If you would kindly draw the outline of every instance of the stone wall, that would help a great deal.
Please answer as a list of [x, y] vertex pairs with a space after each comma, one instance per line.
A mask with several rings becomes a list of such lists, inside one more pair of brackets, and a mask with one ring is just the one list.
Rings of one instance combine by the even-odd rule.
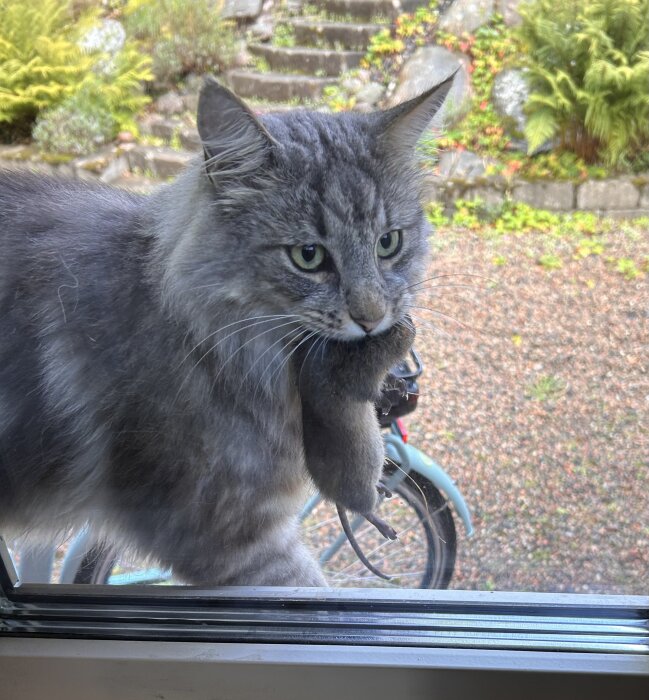
[[458, 177], [442, 178], [433, 175], [427, 179], [426, 196], [432, 201], [441, 201], [449, 213], [453, 210], [455, 201], [459, 199], [472, 200], [479, 198], [489, 205], [497, 205], [509, 199], [526, 203], [537, 208], [559, 212], [590, 211], [615, 218], [632, 218], [649, 215], [649, 172], [636, 177], [618, 177], [599, 180], [588, 180], [577, 183], [566, 181], [526, 181], [521, 179], [507, 180], [501, 177], [475, 177], [467, 179]]

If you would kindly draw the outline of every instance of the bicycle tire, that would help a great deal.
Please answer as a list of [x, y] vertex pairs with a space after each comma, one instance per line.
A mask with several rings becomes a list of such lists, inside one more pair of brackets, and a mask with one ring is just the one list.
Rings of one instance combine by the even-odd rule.
[[410, 476], [424, 493], [428, 510], [434, 522], [435, 529], [443, 543], [442, 556], [437, 562], [435, 568], [435, 573], [428, 588], [447, 589], [452, 579], [457, 557], [457, 533], [453, 514], [448, 501], [435, 485], [427, 479], [416, 473], [411, 472]]

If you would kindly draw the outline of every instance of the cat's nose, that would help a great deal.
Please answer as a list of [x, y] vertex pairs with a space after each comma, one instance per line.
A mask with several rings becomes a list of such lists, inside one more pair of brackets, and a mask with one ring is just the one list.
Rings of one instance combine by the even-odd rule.
[[359, 319], [353, 318], [356, 324], [358, 324], [366, 333], [370, 333], [380, 324], [384, 317], [382, 316], [373, 320], [365, 319]]

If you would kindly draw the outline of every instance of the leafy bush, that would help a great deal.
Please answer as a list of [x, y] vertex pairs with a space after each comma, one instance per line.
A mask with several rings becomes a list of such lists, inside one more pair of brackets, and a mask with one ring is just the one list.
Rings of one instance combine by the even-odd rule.
[[31, 0], [28, 4], [18, 0], [0, 0], [0, 123], [4, 136], [27, 135], [38, 116], [37, 139], [47, 151], [76, 153], [111, 137], [120, 129], [135, 130], [134, 116], [148, 101], [142, 90], [142, 81], [151, 79], [150, 60], [128, 42], [116, 54], [83, 48], [92, 28], [98, 33], [101, 27], [97, 22], [97, 8], [75, 17], [72, 4], [67, 0]]
[[529, 116], [526, 132], [530, 150], [534, 150], [548, 139], [559, 136], [563, 148], [571, 150], [589, 163], [602, 156], [609, 164], [618, 163], [649, 140], [649, 0], [532, 0], [519, 6], [523, 21], [520, 31], [528, 55], [527, 64], [531, 93], [527, 106]]
[[220, 17], [220, 4], [209, 0], [131, 0], [125, 10], [127, 31], [147, 45], [153, 57], [153, 72], [158, 80], [167, 83], [181, 78], [190, 73], [202, 73], [222, 70], [232, 63], [236, 49], [234, 24]]
[[114, 130], [114, 123], [109, 113], [95, 109], [96, 105], [88, 102], [80, 94], [67, 99], [61, 106], [47, 110], [38, 119], [32, 133], [33, 137], [41, 151], [48, 153], [80, 155], [92, 152], [111, 138]]
[[29, 4], [22, 0], [0, 0], [0, 128], [6, 136], [28, 131], [39, 111], [57, 104], [76, 91], [78, 87], [90, 70], [94, 61], [92, 57], [83, 53], [75, 42], [84, 26], [83, 21], [75, 22], [68, 9], [68, 0], [30, 0]]
[[99, 69], [90, 73], [80, 89], [87, 103], [94, 103], [97, 108], [110, 114], [114, 124], [114, 132], [125, 130], [137, 132], [135, 117], [150, 100], [143, 90], [143, 82], [153, 79], [151, 71], [151, 59], [141, 53], [132, 43], [127, 41], [121, 51], [109, 61], [103, 60], [98, 63]]
[[150, 60], [127, 44], [112, 60], [103, 60], [98, 64], [101, 69], [88, 74], [76, 93], [67, 99], [59, 106], [46, 110], [39, 116], [32, 134], [40, 149], [48, 153], [81, 154], [91, 152], [114, 137], [117, 132], [126, 130], [138, 133], [134, 117], [150, 100], [141, 89], [142, 81], [152, 78], [149, 69]]

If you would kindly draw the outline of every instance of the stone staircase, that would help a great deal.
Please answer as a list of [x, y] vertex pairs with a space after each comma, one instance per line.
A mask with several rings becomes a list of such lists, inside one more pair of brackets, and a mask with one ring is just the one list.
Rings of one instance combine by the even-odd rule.
[[229, 84], [236, 93], [245, 98], [259, 99], [273, 103], [295, 102], [316, 105], [321, 99], [324, 88], [337, 82], [337, 78], [345, 71], [358, 67], [371, 37], [397, 15], [419, 4], [417, 0], [322, 0], [306, 6], [308, 10], [318, 8], [315, 16], [304, 15], [279, 21], [293, 39], [293, 46], [253, 43], [247, 47], [251, 54], [262, 61], [267, 70], [244, 68], [230, 71], [228, 75]]
[[[369, 39], [401, 13], [414, 10], [423, 0], [320, 0], [304, 5], [311, 14], [302, 13], [292, 17], [276, 17], [274, 26], [284, 25], [283, 35], [290, 40], [263, 43], [257, 40], [250, 41], [246, 47], [253, 59], [252, 66], [230, 70], [225, 77], [228, 85], [258, 112], [279, 111], [301, 105], [316, 108], [322, 106], [323, 91], [327, 86], [336, 84], [341, 74], [358, 66], [369, 44]], [[140, 181], [169, 179], [178, 174], [200, 149], [200, 142], [194, 126], [181, 116], [154, 114], [142, 124], [142, 132], [165, 142], [162, 146], [141, 145], [129, 146], [126, 150], [130, 171], [117, 184], [138, 185]], [[196, 93], [180, 96], [183, 112], [193, 114], [196, 108]]]

